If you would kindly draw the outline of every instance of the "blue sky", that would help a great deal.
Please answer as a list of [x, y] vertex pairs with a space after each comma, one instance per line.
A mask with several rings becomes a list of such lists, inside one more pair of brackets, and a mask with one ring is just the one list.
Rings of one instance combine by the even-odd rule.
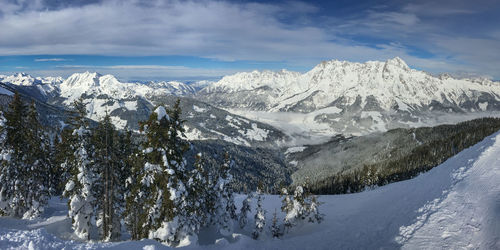
[[215, 79], [234, 72], [258, 69], [307, 71], [323, 60], [335, 59], [362, 62], [370, 60], [385, 60], [397, 56], [401, 57], [412, 67], [434, 73], [448, 72], [460, 75], [479, 75], [500, 79], [500, 4], [496, 1], [483, 0], [475, 1], [346, 1], [225, 1], [111, 0], [73, 1], [51, 0], [0, 0], [0, 73], [26, 72], [38, 76], [59, 75], [65, 77], [75, 72], [94, 71], [113, 74], [124, 80], [184, 80]]

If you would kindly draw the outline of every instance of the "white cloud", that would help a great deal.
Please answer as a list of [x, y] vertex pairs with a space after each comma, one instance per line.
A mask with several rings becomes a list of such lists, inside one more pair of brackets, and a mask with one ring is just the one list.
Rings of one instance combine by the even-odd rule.
[[[320, 11], [318, 7], [301, 1], [294, 1], [278, 4], [213, 1], [169, 1], [111, 0], [83, 5], [55, 6], [44, 6], [44, 1], [29, 0], [17, 5], [7, 1], [0, 11], [0, 55], [62, 55], [66, 54], [148, 56], [169, 55], [180, 55], [200, 57], [229, 61], [241, 60], [264, 61], [281, 61], [293, 66], [311, 67], [322, 60], [337, 59], [357, 61], [382, 60], [399, 55], [414, 66], [435, 71], [428, 65], [440, 65], [447, 69], [457, 70], [482, 64], [482, 58], [472, 56], [476, 48], [462, 45], [442, 46], [447, 39], [435, 40], [436, 35], [441, 34], [466, 42], [470, 37], [454, 35], [444, 25], [448, 22], [440, 22], [439, 16], [470, 15], [479, 11], [460, 4], [448, 6], [431, 3], [408, 4], [388, 10], [381, 8], [364, 10], [353, 16], [328, 17], [334, 21], [323, 23], [324, 18], [314, 18]], [[383, 39], [394, 42], [375, 47], [369, 41], [365, 44], [348, 38], [355, 36]], [[500, 50], [493, 44], [499, 41], [492, 38], [492, 43], [473, 43], [487, 47], [480, 48], [485, 54], [496, 55]], [[490, 68], [477, 67], [468, 69], [491, 74], [495, 67], [500, 68], [500, 58], [489, 59]], [[410, 46], [433, 52], [433, 58], [423, 59], [411, 51]], [[147, 70], [136, 68], [128, 70]]]
[[38, 58], [33, 60], [36, 62], [53, 62], [68, 61], [67, 59], [59, 58]]

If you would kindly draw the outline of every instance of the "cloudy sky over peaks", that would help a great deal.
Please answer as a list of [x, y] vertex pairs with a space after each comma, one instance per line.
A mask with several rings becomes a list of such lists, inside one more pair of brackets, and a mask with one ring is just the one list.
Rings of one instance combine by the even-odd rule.
[[66, 75], [87, 70], [114, 74], [123, 79], [173, 79], [180, 80], [215, 79], [225, 74], [256, 69], [287, 69], [301, 71], [307, 71], [323, 60], [335, 59], [362, 62], [370, 60], [384, 60], [397, 56], [402, 57], [411, 67], [435, 73], [445, 72], [482, 75], [500, 79], [500, 4], [494, 0], [462, 1], [350, 1], [346, 0], [326, 1], [198, 1], [86, 0], [74, 1], [52, 0], [0, 0], [0, 74], [22, 71], [37, 75]]

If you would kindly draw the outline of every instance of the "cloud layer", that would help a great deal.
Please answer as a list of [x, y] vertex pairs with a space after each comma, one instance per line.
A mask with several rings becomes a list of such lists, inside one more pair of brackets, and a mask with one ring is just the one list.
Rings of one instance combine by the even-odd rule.
[[[138, 0], [82, 1], [58, 1], [26, 0], [22, 1], [0, 0], [0, 55], [66, 55], [70, 54], [143, 56], [172, 55], [193, 56], [228, 61], [250, 60], [255, 61], [281, 61], [287, 64], [310, 67], [322, 60], [339, 59], [356, 61], [381, 60], [396, 56], [404, 58], [410, 65], [429, 71], [474, 71], [478, 73], [499, 77], [500, 59], [500, 28], [490, 23], [499, 19], [489, 12], [500, 10], [493, 1], [474, 2], [466, 1], [428, 1], [394, 3], [389, 6], [370, 5], [342, 13], [325, 11], [320, 4], [293, 1], [289, 2], [266, 3], [215, 1], [142, 1]], [[41, 58], [38, 60], [55, 61], [61, 58]], [[462, 25], [460, 20], [469, 21], [468, 25]]]

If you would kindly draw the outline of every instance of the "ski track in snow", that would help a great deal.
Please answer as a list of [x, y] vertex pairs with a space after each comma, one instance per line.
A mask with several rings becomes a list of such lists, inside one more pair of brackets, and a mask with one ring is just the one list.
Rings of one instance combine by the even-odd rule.
[[[461, 152], [437, 167], [413, 179], [387, 185], [373, 190], [355, 194], [320, 196], [320, 211], [326, 215], [322, 224], [306, 224], [295, 227], [281, 239], [270, 239], [268, 227], [275, 207], [279, 209], [281, 201], [278, 196], [265, 196], [264, 205], [267, 211], [266, 235], [256, 241], [249, 237], [253, 228], [236, 229], [232, 237], [225, 238], [209, 232], [199, 237], [201, 245], [192, 245], [180, 249], [400, 249], [500, 249], [500, 172], [500, 131], [475, 145]], [[0, 218], [0, 249], [74, 249], [170, 249], [152, 240], [118, 242], [114, 243], [83, 243], [72, 239], [69, 219], [65, 217], [66, 212], [66, 202], [53, 197], [42, 218], [31, 221], [8, 218]], [[255, 210], [255, 200], [253, 200], [252, 211], [249, 215], [249, 223], [253, 225], [253, 214]], [[245, 196], [239, 194], [236, 198], [236, 204], [240, 205]]]

